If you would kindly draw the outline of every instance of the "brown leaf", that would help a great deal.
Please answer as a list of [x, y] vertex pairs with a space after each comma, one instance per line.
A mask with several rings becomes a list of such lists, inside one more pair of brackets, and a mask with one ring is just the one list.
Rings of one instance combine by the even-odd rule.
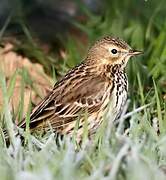
[[[11, 79], [16, 71], [20, 72], [18, 74], [17, 72], [16, 80], [12, 96], [10, 100], [10, 104], [11, 110], [12, 110], [16, 113], [18, 110], [19, 105], [21, 101], [21, 96], [22, 86], [23, 82], [25, 82], [24, 97], [24, 106], [23, 115], [25, 115], [28, 109], [28, 107], [31, 100], [33, 104], [37, 104], [49, 91], [52, 87], [52, 79], [47, 75], [46, 75], [42, 66], [42, 65], [36, 63], [32, 63], [28, 58], [24, 57], [21, 56], [12, 51], [13, 46], [11, 45], [13, 44], [6, 44], [4, 48], [0, 50], [0, 69], [4, 74], [6, 78], [7, 88], [8, 88], [11, 81]], [[27, 83], [24, 79], [22, 75], [21, 71], [27, 71], [28, 81], [33, 83]], [[3, 102], [3, 98], [2, 93], [0, 88], [0, 105], [2, 108]]]

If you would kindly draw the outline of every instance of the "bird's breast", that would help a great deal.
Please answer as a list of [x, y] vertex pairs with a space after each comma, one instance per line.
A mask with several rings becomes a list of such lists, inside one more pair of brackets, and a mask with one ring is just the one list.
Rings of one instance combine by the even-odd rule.
[[125, 105], [127, 98], [128, 84], [127, 77], [125, 73], [120, 72], [116, 74], [115, 75], [113, 81], [113, 89], [111, 93], [110, 92], [110, 96], [109, 107], [108, 114], [112, 121], [115, 121], [121, 114]]

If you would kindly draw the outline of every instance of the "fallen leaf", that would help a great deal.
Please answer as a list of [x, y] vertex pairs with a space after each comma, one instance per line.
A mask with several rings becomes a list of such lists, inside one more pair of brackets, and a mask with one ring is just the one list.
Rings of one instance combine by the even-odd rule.
[[[13, 51], [12, 52], [13, 46], [14, 45], [7, 43], [4, 48], [0, 49], [0, 70], [4, 73], [6, 80], [7, 88], [9, 88], [12, 78], [14, 75], [16, 71], [19, 72], [16, 76], [16, 80], [14, 86], [13, 92], [9, 102], [11, 110], [15, 113], [18, 112], [20, 102], [22, 97], [21, 94], [23, 83], [23, 81], [25, 85], [23, 91], [24, 102], [23, 103], [23, 115], [24, 117], [28, 109], [30, 101], [35, 105], [39, 103], [43, 97], [45, 97], [47, 93], [51, 90], [53, 84], [53, 80], [47, 75], [46, 75], [44, 71], [43, 66], [37, 63], [33, 63], [27, 58], [20, 55], [19, 55]], [[0, 90], [0, 107], [4, 106], [3, 105], [3, 98], [1, 88]], [[27, 81], [29, 82], [26, 82], [25, 78], [21, 72], [26, 72], [27, 74]]]

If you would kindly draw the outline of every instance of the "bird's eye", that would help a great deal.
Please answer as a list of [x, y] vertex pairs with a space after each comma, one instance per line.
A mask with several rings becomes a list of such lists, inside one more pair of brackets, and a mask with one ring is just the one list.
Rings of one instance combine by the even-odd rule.
[[111, 50], [112, 54], [116, 54], [118, 51], [115, 49], [113, 49]]

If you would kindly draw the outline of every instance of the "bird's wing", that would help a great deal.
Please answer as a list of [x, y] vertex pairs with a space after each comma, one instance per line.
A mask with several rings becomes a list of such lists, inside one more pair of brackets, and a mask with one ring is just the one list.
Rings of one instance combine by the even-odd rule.
[[[75, 120], [76, 117], [80, 117], [80, 112], [84, 111], [85, 113], [85, 109], [88, 113], [92, 113], [95, 112], [101, 107], [108, 85], [111, 86], [100, 76], [96, 76], [89, 74], [84, 73], [84, 74], [78, 72], [72, 75], [72, 73], [63, 78], [58, 84], [56, 84], [52, 92], [37, 106], [35, 108], [32, 112], [31, 116], [30, 117], [30, 129], [32, 126], [32, 128], [43, 122], [47, 120], [56, 127], [63, 124], [64, 125], [74, 120]], [[24, 120], [18, 125], [21, 127], [25, 127], [25, 120]]]

